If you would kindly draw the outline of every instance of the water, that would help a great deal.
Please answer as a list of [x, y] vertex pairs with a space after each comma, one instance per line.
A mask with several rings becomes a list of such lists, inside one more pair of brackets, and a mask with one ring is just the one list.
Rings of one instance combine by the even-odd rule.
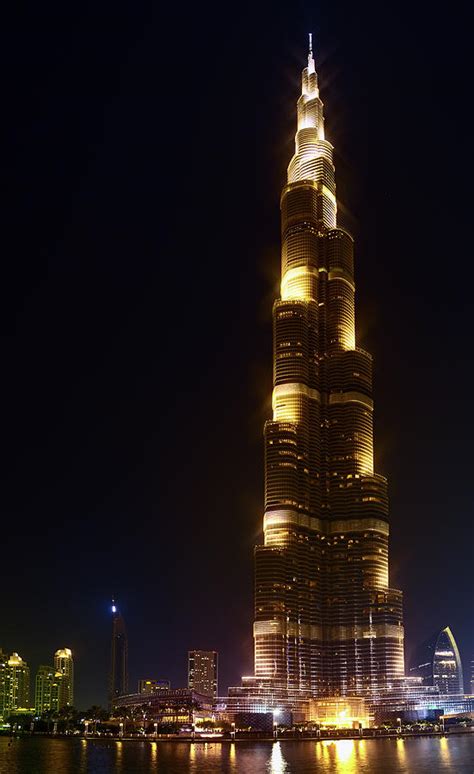
[[393, 772], [411, 774], [434, 774], [445, 772], [474, 774], [474, 734], [435, 738], [428, 737], [397, 739], [278, 742], [249, 742], [233, 744], [207, 743], [129, 741], [35, 738], [19, 738], [10, 744], [8, 737], [0, 737], [0, 774], [147, 774], [151, 772], [160, 774], [306, 774], [317, 772], [340, 774], [389, 774]]

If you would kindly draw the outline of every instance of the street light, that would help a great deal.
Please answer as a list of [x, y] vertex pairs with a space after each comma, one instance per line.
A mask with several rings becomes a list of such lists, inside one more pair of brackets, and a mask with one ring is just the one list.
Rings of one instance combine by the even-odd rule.
[[155, 733], [155, 737], [157, 737], [158, 728], [158, 724], [156, 721], [154, 724]]
[[235, 723], [236, 722], [232, 722], [231, 725], [231, 738], [235, 741], [236, 728]]
[[194, 742], [195, 736], [195, 724], [193, 721], [192, 726], [192, 739]]
[[120, 728], [119, 735], [121, 737], [123, 737], [124, 731], [124, 723], [121, 721], [119, 724]]
[[397, 719], [397, 733], [401, 733], [402, 729], [401, 724], [401, 719], [399, 716]]
[[274, 719], [273, 724], [273, 734], [276, 741], [278, 734], [278, 728], [277, 723]]

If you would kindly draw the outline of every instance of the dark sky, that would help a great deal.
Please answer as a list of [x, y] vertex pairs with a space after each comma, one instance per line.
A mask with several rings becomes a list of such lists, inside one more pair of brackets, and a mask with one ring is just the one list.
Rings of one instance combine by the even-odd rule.
[[405, 593], [407, 654], [437, 628], [450, 624], [466, 661], [474, 654], [472, 580], [473, 546], [472, 213], [471, 27], [458, 8], [435, 16], [432, 4], [284, 3], [85, 3], [77, 4], [28, 4], [6, 30], [3, 107], [8, 204], [4, 211], [0, 325], [2, 369], [1, 554], [0, 648], [19, 651], [35, 671], [59, 647], [72, 647], [76, 657], [78, 707], [105, 701], [110, 633], [109, 599], [114, 592], [128, 625], [132, 688], [138, 677], [169, 677], [175, 686], [185, 685], [187, 649], [201, 647], [220, 651], [220, 693], [252, 670], [253, 545], [261, 539], [263, 487], [262, 425], [271, 412], [271, 304], [279, 289], [279, 196], [293, 147], [296, 102], [308, 31], [313, 30], [328, 137], [334, 144], [341, 221], [355, 235], [359, 343], [375, 356], [376, 466], [390, 481], [392, 537], [391, 578]]

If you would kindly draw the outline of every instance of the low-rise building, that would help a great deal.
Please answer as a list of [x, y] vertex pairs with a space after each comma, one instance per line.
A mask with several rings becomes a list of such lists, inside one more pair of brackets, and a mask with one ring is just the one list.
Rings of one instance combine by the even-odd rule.
[[163, 690], [170, 690], [171, 686], [169, 680], [143, 679], [138, 680], [138, 694], [153, 694], [159, 692]]

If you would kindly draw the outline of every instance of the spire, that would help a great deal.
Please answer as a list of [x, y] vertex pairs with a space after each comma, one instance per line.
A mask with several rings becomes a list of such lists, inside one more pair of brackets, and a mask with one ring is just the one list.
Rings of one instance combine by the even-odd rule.
[[311, 72], [315, 72], [315, 64], [313, 56], [313, 50], [312, 33], [309, 33], [309, 42], [308, 63], [308, 70], [311, 74]]

